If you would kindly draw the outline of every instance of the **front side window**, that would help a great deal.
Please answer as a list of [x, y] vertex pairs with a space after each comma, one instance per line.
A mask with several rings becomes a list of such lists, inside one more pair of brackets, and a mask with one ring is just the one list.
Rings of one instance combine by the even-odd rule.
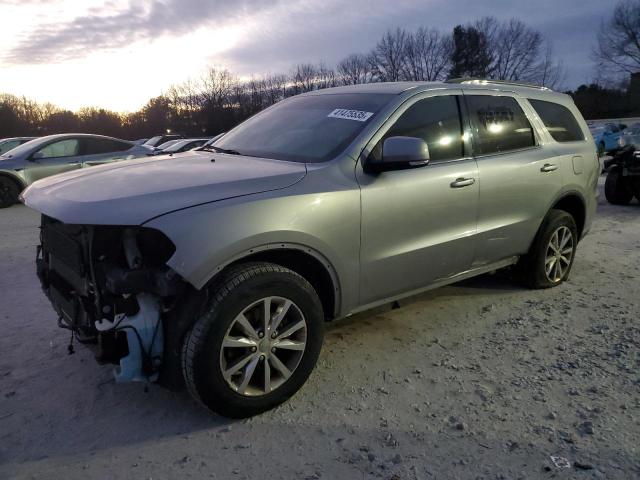
[[564, 142], [581, 141], [585, 140], [584, 135], [576, 119], [569, 109], [557, 103], [545, 101], [529, 99], [529, 102], [539, 115], [550, 134], [557, 142]]
[[39, 158], [45, 159], [48, 158], [69, 157], [78, 155], [79, 149], [79, 141], [76, 139], [67, 139], [55, 142], [54, 142], [46, 146], [37, 152]]
[[350, 94], [325, 94], [294, 97], [283, 101], [249, 119], [214, 143], [212, 148], [222, 149], [243, 155], [301, 162], [321, 162], [329, 160], [341, 153], [372, 120], [375, 116], [395, 95], [362, 93]]
[[524, 112], [514, 98], [505, 96], [477, 95], [467, 95], [466, 100], [472, 125], [472, 129], [474, 140], [474, 147], [476, 155], [484, 155], [498, 153], [527, 148], [535, 146], [535, 139], [532, 127]]
[[463, 133], [457, 97], [449, 95], [432, 97], [417, 101], [403, 113], [374, 148], [371, 154], [373, 159], [380, 160], [382, 153], [382, 145], [385, 139], [394, 136], [401, 136], [421, 138], [425, 141], [429, 149], [430, 161], [435, 162], [456, 159], [464, 157]]

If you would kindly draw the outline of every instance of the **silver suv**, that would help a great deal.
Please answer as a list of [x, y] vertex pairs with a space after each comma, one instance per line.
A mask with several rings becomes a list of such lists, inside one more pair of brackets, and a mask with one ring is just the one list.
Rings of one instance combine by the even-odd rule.
[[600, 166], [587, 126], [569, 96], [542, 88], [482, 81], [451, 83], [386, 83], [335, 88], [300, 95], [276, 104], [236, 127], [210, 146], [177, 158], [159, 157], [72, 172], [39, 181], [24, 191], [23, 202], [43, 213], [37, 268], [41, 282], [59, 317], [59, 325], [72, 330], [77, 339], [94, 347], [100, 361], [114, 362], [116, 381], [157, 381], [173, 389], [183, 386], [210, 409], [231, 417], [251, 416], [284, 402], [303, 385], [316, 363], [322, 345], [324, 322], [480, 274], [511, 266], [525, 283], [534, 288], [554, 287], [568, 278], [578, 242], [589, 229], [596, 206], [596, 187]]

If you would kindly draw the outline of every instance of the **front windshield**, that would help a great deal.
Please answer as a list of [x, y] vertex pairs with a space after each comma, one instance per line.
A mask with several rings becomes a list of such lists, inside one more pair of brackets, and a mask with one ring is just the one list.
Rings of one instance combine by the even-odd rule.
[[157, 146], [158, 149], [162, 150], [168, 147], [173, 145], [179, 141], [177, 140], [169, 140]]
[[161, 139], [163, 137], [159, 136], [155, 136], [147, 140], [143, 145], [155, 146]]
[[31, 140], [26, 142], [1, 155], [3, 157], [8, 158], [20, 156], [25, 153], [29, 153], [35, 148], [42, 144], [46, 143], [49, 137], [44, 137]]
[[321, 162], [333, 158], [346, 148], [373, 118], [377, 112], [396, 95], [386, 94], [351, 94], [326, 94], [295, 97], [281, 102], [248, 120], [235, 129], [225, 135], [212, 146], [214, 148], [244, 155], [301, 162]]

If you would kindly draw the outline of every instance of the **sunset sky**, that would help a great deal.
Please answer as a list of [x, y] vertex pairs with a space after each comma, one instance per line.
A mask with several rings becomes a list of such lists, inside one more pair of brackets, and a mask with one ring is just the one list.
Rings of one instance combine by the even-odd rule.
[[26, 96], [41, 101], [48, 101], [69, 109], [92, 105], [123, 111], [133, 111], [174, 84], [199, 75], [209, 66], [225, 66], [242, 77], [271, 73], [288, 72], [295, 63], [323, 61], [331, 66], [348, 54], [368, 52], [387, 29], [399, 26], [409, 29], [426, 26], [449, 31], [456, 25], [489, 15], [504, 19], [515, 16], [542, 32], [553, 44], [555, 53], [567, 69], [566, 88], [593, 80], [595, 71], [590, 57], [599, 23], [611, 13], [613, 0], [493, 0], [484, 2], [468, 0], [397, 0], [386, 2], [372, 0], [270, 1], [235, 0], [231, 1], [166, 0], [162, 2], [114, 0], [0, 0], [0, 92]]

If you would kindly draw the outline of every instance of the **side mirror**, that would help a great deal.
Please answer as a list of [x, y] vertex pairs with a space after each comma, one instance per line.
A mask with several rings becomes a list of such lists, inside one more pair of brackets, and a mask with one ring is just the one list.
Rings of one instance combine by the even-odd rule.
[[30, 160], [34, 161], [40, 159], [44, 158], [44, 154], [40, 151], [38, 151], [31, 155]]
[[428, 165], [430, 157], [427, 143], [422, 139], [414, 137], [410, 137], [396, 136], [385, 139], [382, 148], [382, 157], [381, 161], [373, 162], [367, 162], [367, 168], [371, 171], [378, 172], [421, 167]]

